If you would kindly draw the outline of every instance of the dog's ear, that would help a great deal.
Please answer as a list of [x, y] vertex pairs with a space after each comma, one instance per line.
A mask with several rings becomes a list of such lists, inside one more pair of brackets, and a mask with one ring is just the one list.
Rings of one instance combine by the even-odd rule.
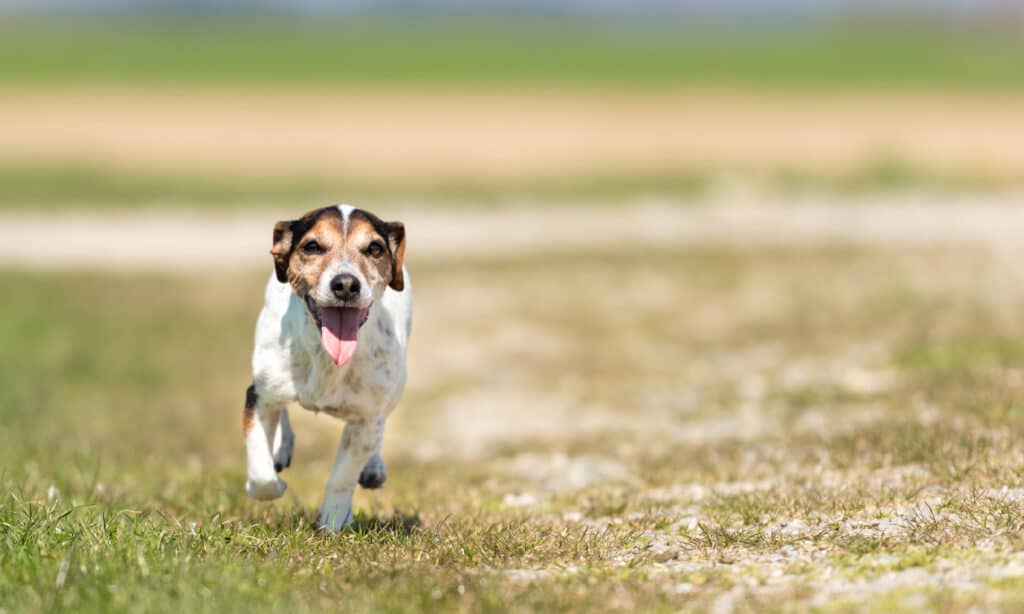
[[403, 265], [406, 245], [404, 225], [400, 222], [390, 222], [388, 225], [388, 241], [392, 256], [391, 280], [388, 286], [397, 291], [402, 291], [404, 287]]
[[293, 248], [293, 233], [294, 221], [280, 221], [275, 224], [273, 232], [273, 243], [270, 253], [274, 259], [275, 271], [278, 281], [283, 283], [287, 282], [287, 272], [288, 264]]

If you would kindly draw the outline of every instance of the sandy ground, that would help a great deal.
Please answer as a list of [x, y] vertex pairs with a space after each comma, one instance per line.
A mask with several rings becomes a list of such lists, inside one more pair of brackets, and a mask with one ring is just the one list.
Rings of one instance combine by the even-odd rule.
[[1024, 172], [1024, 105], [1018, 97], [915, 94], [752, 95], [693, 93], [644, 94], [438, 93], [383, 91], [184, 93], [59, 90], [0, 94], [0, 160], [85, 161], [125, 168], [171, 168], [203, 172], [335, 174], [367, 180], [515, 179], [557, 176], [561, 173], [652, 172], [727, 165], [841, 171], [881, 156], [894, 156], [936, 171], [971, 172], [997, 176], [1017, 176]]
[[[1008, 194], [999, 196], [943, 197], [922, 195], [842, 199], [823, 197], [772, 200], [745, 195], [696, 203], [656, 201], [615, 206], [589, 207], [582, 204], [552, 208], [532, 204], [486, 211], [385, 205], [377, 209], [388, 217], [404, 221], [409, 231], [408, 261], [500, 257], [609, 248], [635, 244], [645, 249], [727, 244], [763, 246], [853, 244], [874, 246], [897, 245], [970, 245], [991, 247], [1007, 258], [1019, 257], [1024, 229], [1024, 195]], [[270, 266], [267, 254], [273, 222], [300, 212], [261, 211], [207, 214], [178, 212], [69, 214], [17, 213], [0, 215], [6, 238], [0, 244], [0, 265], [48, 269], [54, 268], [174, 272], [243, 270]]]

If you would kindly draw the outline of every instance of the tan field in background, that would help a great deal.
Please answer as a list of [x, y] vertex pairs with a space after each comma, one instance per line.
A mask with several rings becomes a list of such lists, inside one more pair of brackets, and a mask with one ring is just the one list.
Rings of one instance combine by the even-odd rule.
[[429, 92], [396, 90], [299, 92], [246, 90], [236, 92], [43, 89], [32, 91], [9, 91], [0, 97], [0, 162], [86, 162], [124, 169], [174, 169], [212, 173], [341, 174], [369, 181], [474, 179], [479, 180], [525, 179], [603, 171], [648, 173], [734, 165], [741, 168], [782, 168], [825, 172], [840, 171], [880, 156], [894, 157], [937, 172], [972, 172], [994, 177], [1014, 177], [1024, 174], [1024, 98], [1012, 95], [899, 93], [741, 95], [737, 93], [689, 92], [614, 94], [606, 92], [578, 93]]

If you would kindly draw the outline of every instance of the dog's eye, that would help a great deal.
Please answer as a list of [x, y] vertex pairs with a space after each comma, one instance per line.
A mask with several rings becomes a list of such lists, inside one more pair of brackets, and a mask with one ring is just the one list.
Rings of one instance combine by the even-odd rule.
[[319, 254], [323, 252], [323, 248], [321, 246], [318, 242], [314, 240], [310, 240], [304, 244], [301, 249], [304, 253], [311, 254]]
[[381, 256], [384, 252], [384, 248], [379, 242], [375, 241], [370, 243], [366, 250], [369, 255], [375, 258]]

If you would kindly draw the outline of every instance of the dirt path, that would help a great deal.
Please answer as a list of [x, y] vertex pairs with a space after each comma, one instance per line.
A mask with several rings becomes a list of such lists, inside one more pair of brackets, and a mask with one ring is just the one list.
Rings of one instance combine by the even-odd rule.
[[[630, 206], [544, 208], [539, 206], [483, 211], [425, 208], [380, 208], [409, 227], [409, 259], [432, 259], [507, 257], [520, 253], [596, 250], [635, 245], [641, 248], [725, 244], [756, 245], [816, 245], [842, 243], [874, 245], [914, 245], [955, 244], [989, 246], [1016, 258], [1024, 236], [1024, 195], [1008, 195], [997, 197], [898, 197], [845, 200], [806, 198], [799, 202], [736, 198], [724, 202], [690, 203], [655, 202]], [[0, 214], [5, 239], [0, 244], [0, 265], [45, 269], [65, 268], [122, 271], [228, 271], [267, 267], [271, 226], [283, 216], [262, 209], [249, 213], [202, 214], [177, 212], [132, 214]]]
[[0, 96], [0, 160], [82, 161], [127, 169], [175, 169], [207, 173], [333, 174], [367, 181], [520, 179], [605, 172], [652, 172], [723, 166], [793, 168], [822, 172], [842, 172], [880, 156], [893, 156], [938, 172], [970, 172], [1014, 177], [1024, 173], [1024, 105], [1015, 97], [907, 94], [761, 95], [691, 93], [641, 94], [576, 94], [454, 93], [336, 91], [319, 93], [154, 93], [78, 90], [65, 92], [7, 92]]

